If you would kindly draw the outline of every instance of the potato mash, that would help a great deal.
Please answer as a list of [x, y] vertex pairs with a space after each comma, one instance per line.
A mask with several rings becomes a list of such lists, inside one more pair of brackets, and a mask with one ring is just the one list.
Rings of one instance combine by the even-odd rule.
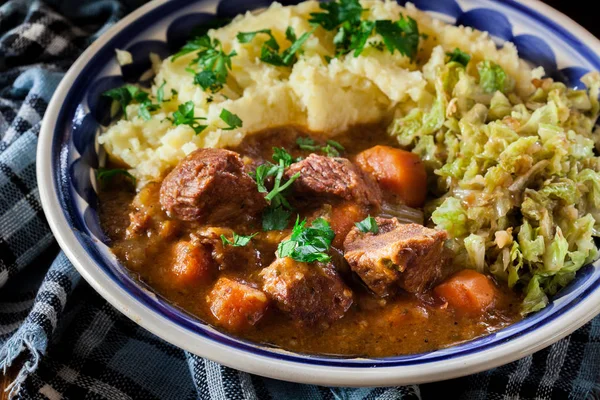
[[[129, 104], [126, 108], [127, 118], [120, 119], [99, 136], [98, 140], [113, 158], [126, 164], [140, 186], [163, 175], [189, 153], [201, 147], [222, 147], [236, 145], [247, 135], [272, 127], [294, 125], [333, 136], [353, 125], [378, 121], [404, 115], [417, 106], [426, 109], [432, 107], [436, 97], [433, 81], [436, 68], [445, 63], [445, 53], [457, 48], [471, 55], [474, 64], [485, 59], [497, 63], [513, 81], [517, 94], [526, 95], [533, 91], [532, 77], [541, 76], [540, 71], [533, 70], [519, 58], [513, 44], [507, 43], [499, 50], [487, 33], [464, 27], [455, 27], [434, 19], [409, 4], [405, 8], [392, 1], [369, 0], [361, 2], [364, 20], [397, 20], [401, 15], [413, 17], [418, 24], [420, 35], [418, 52], [414, 60], [398, 52], [381, 51], [379, 35], [373, 34], [357, 58], [352, 53], [335, 57], [334, 32], [309, 24], [310, 14], [319, 11], [319, 2], [313, 1], [285, 7], [276, 2], [264, 11], [237, 16], [227, 27], [209, 31], [208, 36], [221, 42], [224, 53], [235, 52], [224, 88], [214, 94], [193, 83], [195, 76], [186, 69], [195, 56], [192, 52], [176, 59], [154, 60], [155, 78], [151, 94], [157, 97], [159, 88], [164, 94], [164, 100], [147, 120], [139, 116], [139, 104]], [[270, 36], [261, 33], [245, 44], [237, 39], [238, 33], [269, 29], [283, 51], [291, 44], [285, 37], [289, 26], [297, 36], [312, 32], [297, 54], [297, 61], [291, 66], [277, 66], [260, 61], [261, 50]], [[201, 123], [207, 127], [197, 134], [189, 124], [174, 125], [170, 117], [179, 106], [193, 101], [195, 117], [205, 118]], [[242, 126], [230, 130], [220, 117], [224, 108], [243, 121]]]

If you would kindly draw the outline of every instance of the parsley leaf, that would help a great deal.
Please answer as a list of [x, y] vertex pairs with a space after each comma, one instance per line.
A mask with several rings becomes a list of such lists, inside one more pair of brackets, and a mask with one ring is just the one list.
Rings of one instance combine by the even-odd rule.
[[164, 88], [166, 84], [166, 81], [163, 81], [163, 82], [157, 90], [157, 102], [160, 104], [164, 102]]
[[293, 163], [293, 159], [291, 155], [283, 148], [280, 148], [274, 147], [273, 150], [274, 151], [273, 158], [274, 161], [279, 164], [280, 160], [283, 160], [283, 163], [284, 167], [288, 167]]
[[268, 177], [276, 175], [279, 168], [279, 165], [274, 165], [270, 163], [266, 163], [258, 166], [253, 174], [251, 175], [255, 180], [257, 184], [257, 188], [260, 193], [267, 193], [268, 191], [265, 185], [265, 181]]
[[315, 145], [315, 143], [313, 139], [309, 137], [298, 137], [296, 141], [296, 142], [300, 148], [300, 149], [304, 150], [313, 151], [317, 151], [319, 148], [319, 146]]
[[353, 57], [358, 57], [363, 51], [367, 41], [373, 31], [375, 25], [375, 21], [362, 21], [357, 25], [352, 25], [348, 22], [345, 22], [339, 29], [333, 40], [338, 54], [345, 54], [354, 50]]
[[264, 231], [277, 230], [283, 230], [287, 228], [291, 212], [287, 210], [280, 206], [275, 208], [271, 207], [267, 208], [264, 212], [262, 218], [262, 227]]
[[343, 146], [339, 142], [332, 140], [327, 140], [325, 146], [316, 145], [313, 139], [309, 137], [299, 137], [296, 141], [301, 150], [316, 151], [321, 151], [325, 153], [329, 157], [336, 157], [340, 156], [340, 152], [345, 150]]
[[339, 3], [334, 1], [320, 3], [319, 7], [326, 12], [312, 13], [310, 14], [311, 18], [309, 21], [310, 23], [317, 24], [329, 31], [336, 29], [337, 27], [345, 22], [354, 23], [360, 22], [360, 18], [363, 10], [358, 0], [340, 0]]
[[195, 38], [185, 44], [179, 52], [172, 56], [171, 60], [173, 61], [182, 56], [191, 53], [196, 53], [196, 58], [190, 62], [190, 66], [196, 65], [202, 70], [197, 72], [192, 68], [186, 69], [190, 72], [195, 74], [194, 79], [194, 83], [200, 86], [205, 90], [209, 90], [213, 93], [221, 89], [226, 82], [229, 70], [231, 69], [231, 58], [237, 54], [234, 50], [228, 54], [223, 51], [221, 43], [216, 39], [212, 39], [207, 35], [203, 35]]
[[468, 54], [462, 51], [458, 48], [454, 48], [453, 52], [447, 52], [446, 54], [449, 58], [449, 62], [456, 62], [461, 64], [466, 67], [469, 62], [471, 58], [472, 57]]
[[197, 52], [211, 48], [211, 42], [210, 38], [206, 35], [202, 35], [194, 38], [186, 43], [180, 50], [171, 57], [171, 61], [174, 61], [181, 57], [185, 55], [193, 52]]
[[255, 233], [249, 236], [238, 235], [238, 234], [234, 232], [233, 235], [233, 241], [230, 241], [223, 233], [220, 237], [224, 246], [231, 245], [234, 247], [242, 247], [247, 245], [250, 241], [257, 233]]
[[130, 179], [135, 186], [136, 178], [127, 171], [128, 170], [116, 168], [116, 169], [98, 168], [96, 175], [97, 179], [100, 181], [106, 182], [110, 180], [114, 177], [118, 175], [122, 175]]
[[308, 39], [315, 29], [312, 30], [303, 34], [298, 38], [292, 28], [288, 27], [286, 30], [286, 39], [292, 43], [289, 48], [280, 53], [279, 52], [280, 47], [273, 35], [270, 29], [251, 32], [239, 32], [237, 36], [239, 43], [247, 43], [254, 39], [257, 34], [261, 33], [269, 35], [270, 39], [265, 42], [261, 49], [261, 54], [260, 58], [263, 62], [278, 66], [290, 66], [297, 61], [297, 54], [303, 45]]
[[392, 55], [396, 49], [403, 55], [407, 56], [414, 60], [417, 53], [420, 36], [418, 26], [415, 20], [409, 16], [405, 18], [401, 13], [399, 20], [394, 22], [387, 20], [379, 20], [375, 22], [375, 27], [376, 31], [382, 38], [383, 42]]
[[[282, 180], [285, 169], [293, 162], [292, 156], [283, 148], [274, 148], [273, 160], [278, 164], [273, 164], [268, 162], [259, 166], [251, 176], [255, 179], [257, 186], [257, 190], [262, 193], [267, 193], [265, 198], [270, 204], [263, 214], [263, 220], [262, 222], [264, 230], [281, 230], [286, 228], [290, 214], [288, 210], [292, 208], [284, 195], [289, 186], [301, 175], [298, 173], [289, 178], [288, 181], [282, 184]], [[273, 187], [270, 192], [267, 189], [265, 182], [268, 177], [274, 177], [273, 183]]]
[[188, 125], [198, 134], [204, 130], [208, 125], [202, 125], [197, 122], [199, 120], [205, 120], [206, 118], [194, 116], [194, 105], [193, 101], [189, 101], [178, 106], [178, 110], [173, 113], [173, 117], [172, 121], [174, 125]]
[[368, 217], [361, 221], [355, 224], [359, 231], [365, 233], [370, 232], [376, 234], [379, 232], [379, 228], [375, 219], [374, 217], [368, 216]]
[[242, 127], [243, 123], [241, 119], [236, 115], [225, 109], [222, 109], [220, 116], [221, 120], [222, 120], [229, 126], [226, 128], [221, 128], [224, 130], [231, 130]]
[[159, 109], [159, 105], [153, 104], [149, 97], [148, 93], [133, 85], [125, 85], [125, 86], [108, 90], [103, 93], [102, 95], [113, 99], [113, 101], [118, 101], [121, 105], [124, 114], [127, 118], [126, 107], [133, 102], [136, 102], [140, 104], [138, 111], [138, 115], [148, 121], [151, 117], [150, 111], [155, 111]]
[[327, 253], [335, 234], [326, 220], [322, 218], [318, 218], [313, 221], [310, 227], [306, 227], [306, 218], [301, 223], [297, 217], [290, 239], [281, 242], [278, 247], [278, 257], [290, 257], [296, 261], [305, 262], [312, 262], [316, 261], [323, 262], [328, 262], [331, 258]]
[[278, 52], [279, 50], [279, 45], [277, 42], [270, 29], [264, 29], [260, 30], [251, 32], [240, 32], [237, 34], [237, 38], [240, 43], [248, 43], [252, 41], [257, 34], [267, 34], [270, 38], [263, 44]]
[[497, 91], [505, 91], [507, 80], [507, 76], [504, 70], [498, 65], [491, 61], [486, 60], [478, 64], [477, 66], [480, 78], [479, 83], [485, 93], [494, 93]]

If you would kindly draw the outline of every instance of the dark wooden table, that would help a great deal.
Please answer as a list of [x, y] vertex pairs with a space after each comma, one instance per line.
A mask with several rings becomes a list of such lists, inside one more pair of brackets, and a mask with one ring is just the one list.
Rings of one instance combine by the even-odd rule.
[[[597, 15], [591, 11], [590, 7], [585, 7], [579, 0], [544, 0], [544, 2], [562, 12], [583, 26], [597, 37], [600, 37], [600, 24], [598, 21]], [[12, 380], [16, 374], [16, 368], [11, 368], [6, 376], [0, 376], [0, 400], [4, 400], [8, 399], [7, 394], [3, 390]], [[46, 253], [45, 257], [48, 264], [53, 260], [56, 255], [57, 249], [58, 248], [54, 247]], [[429, 388], [423, 388], [423, 396], [424, 394], [436, 389], [430, 386]], [[434, 395], [434, 391], [430, 394]]]

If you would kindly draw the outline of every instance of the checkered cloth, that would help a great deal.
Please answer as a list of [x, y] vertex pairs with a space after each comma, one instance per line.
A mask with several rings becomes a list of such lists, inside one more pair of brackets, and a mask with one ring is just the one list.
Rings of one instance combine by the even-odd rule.
[[[242, 373], [190, 354], [168, 344], [133, 323], [100, 298], [81, 278], [64, 255], [58, 252], [41, 209], [35, 177], [35, 155], [40, 122], [51, 95], [65, 71], [81, 51], [121, 16], [137, 6], [136, 1], [101, 0], [97, 1], [57, 0], [51, 3], [27, 0], [11, 0], [0, 6], [0, 367], [5, 370], [13, 365], [20, 369], [10, 390], [17, 398], [82, 399], [177, 399], [398, 399], [443, 398], [500, 399], [600, 398], [600, 318], [596, 319], [565, 339], [542, 351], [511, 364], [469, 377], [427, 385], [387, 388], [328, 388], [287, 383]], [[54, 259], [50, 266], [42, 260]]]

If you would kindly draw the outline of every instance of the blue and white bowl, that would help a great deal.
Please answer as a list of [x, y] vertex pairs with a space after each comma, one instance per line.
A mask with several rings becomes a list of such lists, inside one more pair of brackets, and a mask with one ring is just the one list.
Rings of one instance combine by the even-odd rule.
[[[164, 339], [188, 351], [240, 370], [285, 380], [325, 385], [353, 386], [400, 385], [447, 379], [477, 372], [516, 360], [549, 345], [570, 333], [600, 313], [600, 262], [579, 270], [575, 281], [553, 298], [549, 306], [519, 322], [493, 334], [449, 348], [421, 354], [373, 359], [303, 355], [240, 340], [218, 331], [176, 308], [130, 277], [105, 245], [107, 240], [99, 225], [94, 169], [98, 167], [99, 157], [95, 138], [100, 129], [109, 122], [108, 101], [99, 95], [104, 91], [127, 82], [142, 82], [149, 67], [148, 53], [153, 52], [164, 57], [178, 49], [198, 23], [217, 17], [231, 17], [243, 12], [268, 6], [271, 0], [156, 0], [133, 12], [92, 44], [70, 69], [58, 88], [46, 112], [39, 139], [37, 172], [41, 199], [48, 221], [61, 247], [85, 279], [114, 306], [140, 325]], [[590, 70], [600, 70], [600, 41], [573, 21], [543, 3], [532, 0], [415, 0], [416, 6], [448, 22], [465, 25], [489, 32], [499, 43], [509, 40], [515, 44], [522, 58], [544, 67], [548, 74], [572, 87], [581, 87], [580, 78]], [[114, 48], [129, 50], [133, 56], [133, 64], [121, 67], [115, 61]], [[296, 0], [282, 0], [285, 5], [300, 2]]]

